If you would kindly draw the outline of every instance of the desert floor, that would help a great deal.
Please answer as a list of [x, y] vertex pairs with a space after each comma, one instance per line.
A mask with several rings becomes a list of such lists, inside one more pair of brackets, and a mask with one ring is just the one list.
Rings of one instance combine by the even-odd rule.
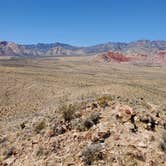
[[127, 98], [144, 98], [147, 102], [149, 101], [155, 104], [166, 104], [165, 97], [166, 99], [166, 66], [156, 67], [135, 66], [124, 64], [96, 64], [91, 61], [92, 57], [47, 57], [43, 58], [2, 59], [1, 57], [0, 64], [0, 129], [4, 131], [12, 129], [16, 125], [25, 119], [44, 114], [44, 115], [51, 111], [55, 111], [58, 104], [63, 100], [75, 101], [85, 99], [89, 97], [94, 97], [101, 94], [110, 94]]

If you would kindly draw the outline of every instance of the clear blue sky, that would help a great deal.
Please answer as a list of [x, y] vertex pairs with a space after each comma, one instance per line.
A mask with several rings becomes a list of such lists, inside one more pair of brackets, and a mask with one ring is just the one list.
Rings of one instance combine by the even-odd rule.
[[147, 39], [154, 40], [158, 39], [162, 40], [166, 40], [166, 0], [0, 0], [0, 40], [5, 40], [14, 41], [20, 43], [57, 42], [55, 41], [78, 45], [91, 45], [111, 41], [131, 41], [139, 39]]

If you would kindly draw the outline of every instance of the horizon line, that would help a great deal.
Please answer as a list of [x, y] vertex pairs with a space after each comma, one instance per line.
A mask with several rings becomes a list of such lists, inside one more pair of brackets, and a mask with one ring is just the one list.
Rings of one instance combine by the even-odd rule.
[[103, 44], [114, 43], [123, 43], [128, 44], [133, 42], [144, 41], [151, 41], [149, 42], [158, 41], [162, 41], [166, 42], [166, 40], [162, 39], [150, 40], [152, 39], [136, 39], [138, 40], [123, 41], [112, 41], [110, 40], [105, 42], [101, 42], [96, 44], [84, 45], [78, 45], [72, 44], [65, 42], [58, 41], [52, 42], [36, 42], [32, 43], [20, 42], [9, 40], [0, 40], [0, 42], [9, 42], [14, 43], [20, 45], [31, 45], [46, 44], [57, 44], [55, 43], [60, 44], [64, 44], [72, 46], [81, 47], [87, 47], [99, 45]]

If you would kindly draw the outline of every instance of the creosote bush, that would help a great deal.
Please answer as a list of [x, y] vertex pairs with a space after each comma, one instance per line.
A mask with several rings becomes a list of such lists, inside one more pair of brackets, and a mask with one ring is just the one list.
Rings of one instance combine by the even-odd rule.
[[35, 131], [36, 133], [40, 133], [46, 126], [46, 123], [43, 121], [40, 122], [35, 125]]
[[108, 100], [109, 100], [111, 99], [107, 96], [101, 96], [103, 97], [99, 97], [97, 100], [98, 103], [100, 107], [104, 108], [108, 106]]
[[85, 124], [84, 126], [84, 121], [82, 119], [78, 118], [75, 119], [74, 118], [71, 122], [71, 125], [73, 129], [75, 129], [80, 132], [87, 130], [86, 129]]
[[90, 118], [92, 122], [93, 120], [94, 125], [95, 124], [99, 123], [100, 115], [100, 113], [98, 112], [93, 112], [91, 113], [89, 118]]
[[70, 122], [73, 118], [74, 120], [74, 116], [76, 115], [74, 115], [77, 109], [77, 105], [75, 104], [63, 104], [59, 107], [59, 111], [63, 112], [62, 113], [63, 119], [68, 122]]
[[104, 157], [102, 150], [103, 148], [101, 144], [99, 143], [97, 144], [92, 144], [84, 148], [82, 152], [82, 156], [81, 154], [83, 160], [85, 164], [85, 165], [89, 165], [93, 164], [93, 162], [100, 160], [102, 160]]
[[90, 129], [92, 126], [97, 124], [98, 122], [99, 124], [100, 114], [99, 112], [92, 112], [88, 118], [84, 120], [84, 126], [88, 129]]
[[39, 147], [36, 153], [36, 156], [40, 157], [41, 156], [44, 154], [44, 148], [43, 147]]
[[86, 120], [85, 118], [83, 125], [84, 123], [85, 128], [89, 129], [94, 125], [93, 121], [89, 118], [87, 118]]
[[71, 120], [71, 124], [72, 128], [77, 130], [81, 132], [81, 131], [85, 131], [88, 130], [94, 125], [98, 123], [99, 123], [99, 121], [100, 117], [101, 119], [100, 114], [99, 112], [92, 112], [88, 117], [84, 119], [80, 118], [76, 118]]

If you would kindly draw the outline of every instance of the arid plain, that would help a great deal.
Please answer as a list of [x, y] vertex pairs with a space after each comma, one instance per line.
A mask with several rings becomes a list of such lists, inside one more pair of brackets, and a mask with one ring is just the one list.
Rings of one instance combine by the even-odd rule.
[[166, 67], [164, 66], [151, 67], [143, 66], [136, 66], [123, 63], [124, 64], [112, 63], [94, 63], [91, 56], [86, 56], [82, 57], [54, 57], [32, 58], [6, 59], [0, 59], [0, 126], [1, 134], [4, 135], [19, 128], [22, 122], [26, 122], [31, 119], [34, 118], [50, 116], [52, 112], [54, 115], [58, 107], [64, 100], [70, 103], [82, 101], [95, 98], [98, 96], [107, 95], [111, 95], [130, 100], [143, 100], [157, 105], [164, 106], [166, 103]]

